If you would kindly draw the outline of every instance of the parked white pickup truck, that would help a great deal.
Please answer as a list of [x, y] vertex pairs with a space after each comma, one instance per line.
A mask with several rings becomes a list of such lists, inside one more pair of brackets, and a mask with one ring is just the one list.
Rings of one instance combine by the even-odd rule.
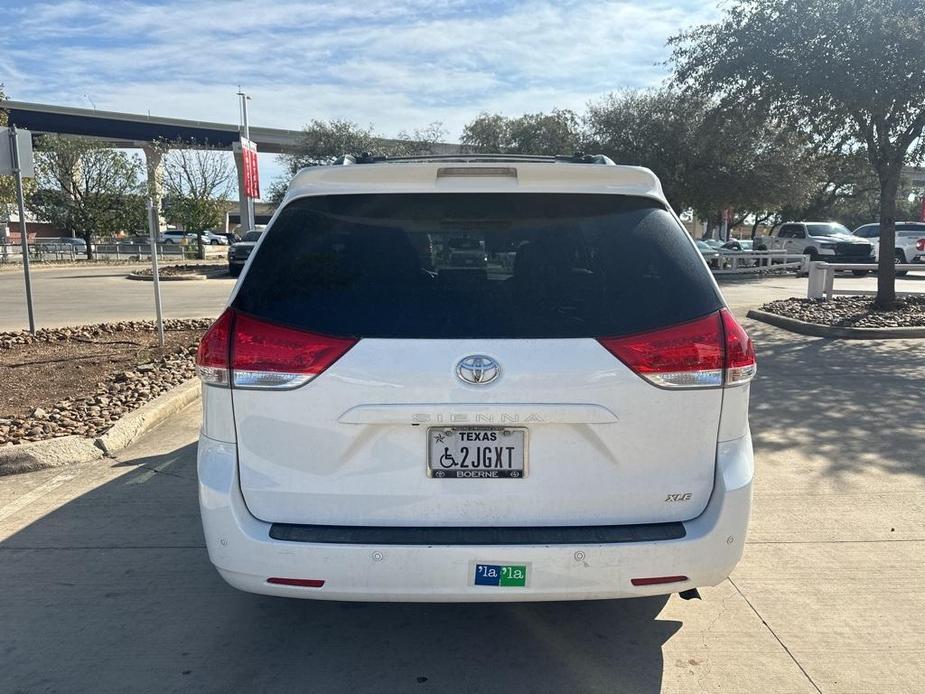
[[[925, 263], [925, 222], [896, 222], [894, 258], [897, 264], [914, 263]], [[872, 244], [875, 259], [879, 259], [879, 246], [880, 226], [878, 222], [859, 227], [853, 231], [854, 236], [861, 238]], [[908, 271], [897, 271], [897, 275], [905, 275]]]
[[[782, 250], [795, 254], [809, 255], [812, 260], [821, 260], [840, 263], [874, 263], [873, 247], [870, 243], [855, 236], [841, 224], [829, 222], [790, 222], [775, 227], [768, 236], [757, 236], [754, 241], [755, 250]], [[865, 274], [865, 270], [858, 270], [855, 274]]]

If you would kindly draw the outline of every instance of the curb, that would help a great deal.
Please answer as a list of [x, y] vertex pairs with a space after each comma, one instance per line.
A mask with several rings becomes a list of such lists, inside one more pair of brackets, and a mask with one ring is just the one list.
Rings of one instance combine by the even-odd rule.
[[748, 310], [747, 317], [777, 327], [799, 334], [816, 337], [843, 339], [896, 339], [925, 338], [925, 327], [869, 328], [857, 328], [837, 326], [830, 326], [807, 322], [756, 309]]
[[[204, 274], [184, 274], [182, 275], [159, 275], [159, 281], [184, 281], [207, 280], [208, 276]], [[126, 277], [131, 280], [142, 281], [153, 281], [153, 277], [150, 276], [140, 275], [133, 273], [129, 273]]]
[[95, 445], [93, 440], [74, 435], [0, 448], [0, 476], [30, 472], [50, 468], [93, 461], [103, 458], [103, 451]]
[[200, 392], [199, 378], [193, 378], [163, 394], [119, 419], [110, 430], [97, 439], [90, 439], [74, 435], [0, 448], [0, 476], [15, 474], [93, 461], [109, 456], [131, 444], [143, 434], [173, 414], [198, 399]]

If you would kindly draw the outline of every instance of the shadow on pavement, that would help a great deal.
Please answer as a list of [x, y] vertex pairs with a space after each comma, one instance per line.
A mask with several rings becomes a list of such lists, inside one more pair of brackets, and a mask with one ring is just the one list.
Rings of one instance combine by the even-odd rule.
[[0, 692], [65, 691], [124, 692], [136, 691], [477, 692], [659, 692], [663, 673], [662, 645], [681, 627], [680, 622], [657, 619], [668, 598], [572, 603], [472, 604], [373, 604], [288, 600], [242, 594], [224, 584], [208, 561], [199, 521], [195, 479], [195, 445], [139, 461], [146, 466], [78, 497], [0, 543], [0, 622], [3, 632]]
[[746, 327], [756, 343], [759, 371], [752, 387], [751, 427], [756, 448], [760, 451], [781, 451], [800, 448], [804, 454], [821, 463], [820, 475], [828, 477], [878, 468], [891, 473], [925, 474], [925, 340], [836, 340], [801, 336], [749, 320]]

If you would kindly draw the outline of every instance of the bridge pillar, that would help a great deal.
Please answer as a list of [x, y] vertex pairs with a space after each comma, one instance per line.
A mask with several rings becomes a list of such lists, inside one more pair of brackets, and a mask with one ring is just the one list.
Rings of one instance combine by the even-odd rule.
[[163, 156], [167, 150], [162, 146], [156, 146], [152, 144], [142, 145], [146, 163], [148, 190], [158, 214], [159, 231], [166, 230], [166, 223], [163, 217], [161, 204], [163, 193]]

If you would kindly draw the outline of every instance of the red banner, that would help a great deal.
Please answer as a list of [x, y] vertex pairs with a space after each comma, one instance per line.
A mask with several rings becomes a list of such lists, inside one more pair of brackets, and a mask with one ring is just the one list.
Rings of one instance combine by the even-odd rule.
[[258, 162], [256, 144], [242, 137], [241, 140], [241, 147], [243, 171], [243, 186], [245, 195], [250, 198], [260, 198], [259, 185]]

